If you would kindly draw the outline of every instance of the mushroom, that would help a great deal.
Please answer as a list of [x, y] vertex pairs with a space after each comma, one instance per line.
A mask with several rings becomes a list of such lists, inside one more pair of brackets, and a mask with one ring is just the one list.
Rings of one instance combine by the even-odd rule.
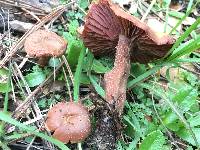
[[55, 33], [50, 31], [42, 30], [37, 30], [28, 36], [25, 41], [24, 46], [26, 52], [28, 56], [32, 57], [39, 58], [38, 62], [41, 66], [45, 66], [47, 63], [50, 57], [58, 57], [65, 53], [67, 43], [63, 38], [59, 36]]
[[91, 50], [95, 56], [111, 55], [115, 52], [115, 57], [114, 66], [112, 70], [104, 75], [104, 81], [106, 97], [105, 97], [107, 102], [114, 105], [117, 110], [122, 111], [124, 106], [124, 102], [126, 98], [126, 92], [127, 80], [129, 75], [130, 69], [130, 62], [147, 63], [165, 56], [174, 43], [174, 39], [168, 35], [163, 33], [158, 33], [154, 31], [144, 23], [135, 17], [129, 14], [124, 11], [117, 5], [112, 3], [108, 0], [98, 0], [100, 2], [91, 4], [89, 11], [86, 17], [86, 21], [83, 29], [82, 30], [81, 36], [84, 42], [85, 46]]
[[65, 143], [71, 142], [72, 143], [77, 143], [82, 141], [89, 135], [91, 128], [90, 120], [89, 118], [89, 114], [87, 110], [83, 105], [79, 103], [71, 102], [63, 103], [65, 102], [60, 102], [50, 109], [50, 110], [47, 115], [46, 126], [50, 131], [54, 132], [53, 135], [53, 137]]

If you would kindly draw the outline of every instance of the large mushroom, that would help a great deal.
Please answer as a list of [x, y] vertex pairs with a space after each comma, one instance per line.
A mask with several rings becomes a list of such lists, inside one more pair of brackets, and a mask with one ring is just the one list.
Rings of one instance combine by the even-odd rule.
[[87, 47], [92, 51], [95, 56], [110, 55], [115, 53], [115, 58], [114, 65], [113, 69], [109, 72], [105, 74], [104, 79], [105, 84], [106, 100], [108, 103], [112, 104], [121, 112], [124, 106], [124, 102], [126, 98], [126, 93], [127, 79], [129, 75], [130, 69], [130, 62], [147, 63], [165, 56], [168, 51], [172, 46], [174, 42], [174, 39], [168, 35], [163, 33], [156, 33], [145, 24], [138, 19], [122, 10], [120, 7], [112, 3], [108, 0], [99, 0], [99, 2], [91, 4], [89, 11], [86, 17], [86, 21], [83, 29], [81, 35], [85, 45]]
[[87, 110], [83, 105], [79, 103], [71, 102], [63, 103], [65, 102], [60, 102], [50, 109], [50, 110], [47, 115], [46, 126], [50, 131], [54, 132], [53, 135], [53, 137], [65, 143], [71, 142], [72, 143], [77, 143], [83, 141], [89, 135], [91, 128], [90, 120], [88, 111]]
[[24, 46], [26, 52], [28, 56], [37, 58], [39, 59], [38, 64], [42, 65], [40, 66], [45, 66], [47, 63], [50, 57], [58, 57], [64, 54], [64, 53], [66, 49], [67, 43], [63, 38], [59, 36], [55, 33], [50, 31], [42, 30], [37, 30], [28, 36], [25, 41]]

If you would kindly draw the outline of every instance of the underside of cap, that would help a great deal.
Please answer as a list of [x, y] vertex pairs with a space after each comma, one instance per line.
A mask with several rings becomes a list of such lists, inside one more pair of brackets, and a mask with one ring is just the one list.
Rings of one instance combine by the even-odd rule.
[[108, 4], [99, 2], [99, 4], [91, 4], [90, 10], [89, 11], [86, 17], [86, 21], [84, 27], [81, 37], [82, 37], [85, 45], [96, 55], [103, 55], [111, 53], [113, 53], [118, 41], [118, 37], [121, 29], [119, 27], [119, 23], [117, 18], [112, 10], [110, 9]]
[[25, 50], [30, 57], [57, 57], [61, 56], [65, 52], [67, 44], [67, 42], [61, 37], [56, 34], [56, 33], [44, 30], [37, 30], [28, 36], [25, 41], [24, 46]]
[[109, 0], [99, 0], [98, 4], [91, 4], [91, 6], [88, 15], [86, 16], [86, 20], [84, 28], [81, 36], [86, 46], [93, 52], [95, 56], [100, 56], [108, 54], [111, 54], [115, 52], [115, 47], [117, 46], [118, 38], [120, 34], [124, 35], [131, 40], [130, 48], [131, 60], [134, 62], [146, 63], [159, 58], [163, 57], [167, 53], [174, 43], [174, 39], [168, 35], [164, 34], [159, 34], [150, 29], [146, 24], [142, 22], [137, 18], [129, 14], [120, 8], [118, 5], [114, 4]]

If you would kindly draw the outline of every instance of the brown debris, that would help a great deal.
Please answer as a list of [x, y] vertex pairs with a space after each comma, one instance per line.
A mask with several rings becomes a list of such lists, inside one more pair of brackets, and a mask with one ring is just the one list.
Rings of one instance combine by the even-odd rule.
[[47, 115], [46, 126], [50, 131], [54, 132], [53, 135], [53, 137], [65, 143], [71, 142], [72, 143], [77, 143], [82, 141], [89, 135], [91, 128], [90, 120], [88, 111], [87, 110], [83, 105], [79, 103], [71, 102], [63, 103], [65, 102], [60, 102], [50, 109], [50, 110]]

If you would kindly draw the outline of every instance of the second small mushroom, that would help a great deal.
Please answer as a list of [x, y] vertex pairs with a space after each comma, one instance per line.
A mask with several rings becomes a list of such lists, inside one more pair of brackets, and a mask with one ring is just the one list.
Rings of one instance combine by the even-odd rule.
[[39, 59], [38, 62], [41, 66], [45, 66], [47, 63], [50, 57], [58, 57], [65, 53], [67, 42], [61, 37], [56, 34], [56, 33], [49, 31], [38, 29], [40, 30], [35, 31], [26, 38], [24, 45], [25, 51], [26, 51], [28, 56], [37, 58]]
[[89, 135], [91, 128], [90, 120], [89, 116], [89, 112], [87, 110], [82, 104], [74, 102], [70, 102], [64, 103], [65, 102], [60, 102], [50, 109], [50, 110], [47, 115], [46, 126], [50, 131], [54, 132], [53, 135], [53, 137], [65, 143], [71, 142], [72, 143], [77, 143], [83, 141]]
[[91, 4], [89, 11], [86, 17], [86, 21], [81, 36], [84, 42], [85, 46], [89, 48], [93, 52], [95, 56], [110, 55], [115, 53], [114, 68], [110, 72], [106, 73], [104, 77], [106, 97], [106, 101], [111, 104], [114, 104], [116, 108], [121, 113], [123, 109], [126, 96], [126, 92], [127, 80], [129, 75], [130, 69], [130, 62], [134, 62], [147, 63], [156, 59], [164, 57], [172, 46], [174, 42], [174, 39], [168, 35], [161, 33], [156, 33], [145, 24], [138, 19], [122, 10], [120, 7], [114, 4], [109, 0], [99, 0], [98, 3]]

